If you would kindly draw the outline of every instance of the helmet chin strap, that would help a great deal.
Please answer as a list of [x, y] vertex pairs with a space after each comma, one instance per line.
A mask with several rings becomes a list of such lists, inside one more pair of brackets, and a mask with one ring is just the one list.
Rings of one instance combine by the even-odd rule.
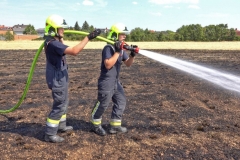
[[58, 32], [58, 28], [56, 28], [55, 31], [55, 36], [60, 40], [62, 38], [63, 38]]
[[58, 36], [59, 40], [62, 38], [64, 38], [58, 34], [57, 33], [57, 38]]
[[56, 33], [55, 38], [56, 36], [59, 40], [59, 42], [62, 37], [63, 39], [63, 36], [60, 36], [59, 33]]

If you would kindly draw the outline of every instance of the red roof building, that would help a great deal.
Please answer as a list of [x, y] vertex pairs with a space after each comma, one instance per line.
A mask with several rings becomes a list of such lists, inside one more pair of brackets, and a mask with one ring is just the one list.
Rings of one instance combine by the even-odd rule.
[[9, 32], [13, 34], [12, 27], [9, 27], [4, 25], [0, 25], [0, 35], [3, 35], [7, 33], [5, 32], [11, 31]]
[[4, 25], [0, 25], [0, 30], [6, 30], [4, 31], [8, 30], [12, 30], [12, 27], [9, 27]]
[[236, 27], [235, 31], [237, 36], [240, 36], [240, 29], [239, 31]]

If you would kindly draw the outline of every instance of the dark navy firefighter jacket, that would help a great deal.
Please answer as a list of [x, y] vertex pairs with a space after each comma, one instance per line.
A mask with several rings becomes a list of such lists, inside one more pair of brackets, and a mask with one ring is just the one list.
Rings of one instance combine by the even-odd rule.
[[[46, 70], [46, 78], [49, 90], [50, 88], [51, 90], [53, 86], [53, 79], [58, 79], [62, 77], [63, 76], [67, 76], [66, 79], [68, 79], [68, 73], [67, 68], [68, 68], [66, 60], [66, 57], [64, 53], [65, 50], [68, 46], [54, 39], [46, 39], [45, 42], [45, 52], [47, 61]], [[64, 71], [64, 75], [56, 75], [54, 74], [54, 70], [57, 71]], [[64, 85], [66, 84], [61, 84]]]
[[114, 87], [117, 82], [119, 78], [119, 75], [121, 68], [122, 61], [124, 61], [128, 59], [129, 58], [127, 53], [123, 50], [121, 52], [118, 59], [111, 69], [108, 70], [105, 66], [104, 62], [105, 60], [110, 58], [114, 55], [115, 51], [114, 47], [111, 45], [109, 44], [105, 46], [102, 52], [102, 53], [101, 72], [98, 81], [98, 90], [109, 90], [114, 89]]

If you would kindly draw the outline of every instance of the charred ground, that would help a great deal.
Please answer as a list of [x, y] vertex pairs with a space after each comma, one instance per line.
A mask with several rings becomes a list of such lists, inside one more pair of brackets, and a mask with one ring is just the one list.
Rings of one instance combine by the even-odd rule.
[[[0, 159], [98, 159], [109, 159], [113, 160], [120, 159], [226, 159], [240, 159], [240, 101], [238, 93], [229, 91], [176, 69], [147, 58], [141, 55], [137, 55], [135, 63], [129, 68], [122, 66], [121, 78], [127, 98], [127, 105], [122, 124], [127, 127], [129, 132], [125, 134], [111, 135], [100, 137], [92, 133], [89, 121], [91, 111], [97, 97], [97, 79], [99, 75], [101, 56], [101, 50], [85, 50], [75, 57], [68, 56], [70, 85], [69, 91], [70, 99], [68, 118], [68, 123], [74, 127], [74, 132], [61, 134], [66, 139], [64, 143], [59, 144], [47, 143], [43, 141], [44, 127], [52, 103], [51, 94], [45, 83], [45, 57], [44, 52], [40, 55], [27, 97], [19, 109], [11, 113], [0, 115]], [[29, 71], [36, 50], [0, 50], [0, 109], [8, 109], [16, 104], [22, 93]], [[181, 50], [153, 50], [153, 51], [234, 74], [239, 76], [240, 64], [240, 56], [238, 51]], [[103, 118], [104, 127], [108, 129], [108, 122], [110, 118], [111, 107], [110, 105]]]

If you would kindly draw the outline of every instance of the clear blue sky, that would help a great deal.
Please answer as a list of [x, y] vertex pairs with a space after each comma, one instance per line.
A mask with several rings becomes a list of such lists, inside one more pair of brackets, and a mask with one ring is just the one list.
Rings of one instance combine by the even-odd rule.
[[236, 28], [240, 29], [240, 0], [110, 0], [66, 0], [62, 1], [58, 0], [41, 0], [37, 1], [29, 0], [0, 0], [0, 25], [11, 26], [18, 24], [32, 24], [36, 29], [45, 27], [45, 21], [48, 16], [52, 14], [57, 14], [61, 16], [65, 19], [69, 26], [74, 26], [77, 20], [80, 28], [85, 20], [90, 25], [92, 25], [97, 28], [110, 28], [112, 24], [119, 22], [124, 23], [130, 31], [131, 30], [137, 27], [144, 29], [149, 29], [159, 31], [170, 30], [175, 31], [183, 25], [196, 24], [201, 24], [203, 27], [211, 24], [216, 25], [221, 23], [228, 24], [228, 28]]

